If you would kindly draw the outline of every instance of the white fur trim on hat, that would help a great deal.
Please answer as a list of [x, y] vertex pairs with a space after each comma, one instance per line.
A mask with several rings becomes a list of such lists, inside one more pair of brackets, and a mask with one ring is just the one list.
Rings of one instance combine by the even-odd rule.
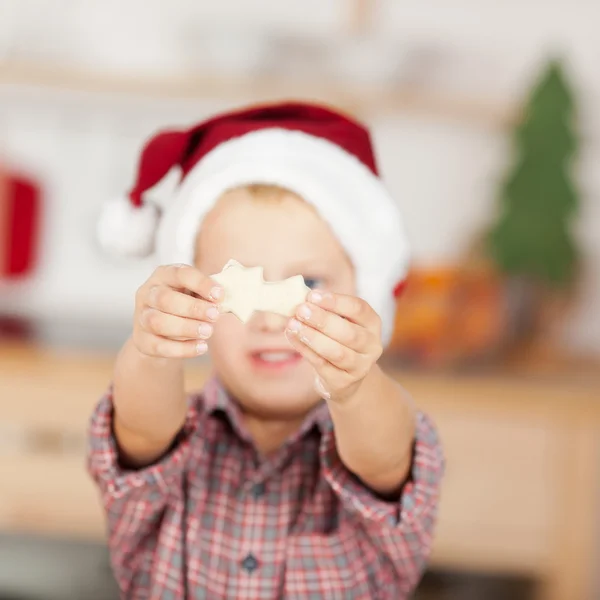
[[159, 225], [157, 237], [157, 256], [162, 263], [193, 263], [195, 242], [200, 222], [224, 192], [236, 186], [254, 183], [276, 184], [289, 189], [313, 205], [330, 226], [347, 252], [355, 267], [358, 295], [367, 301], [382, 318], [382, 340], [386, 345], [392, 335], [396, 301], [393, 295], [394, 287], [406, 276], [409, 260], [408, 242], [399, 208], [377, 176], [354, 156], [328, 140], [297, 131], [274, 128], [255, 131], [222, 143], [199, 161], [182, 182], [175, 196], [168, 205]]
[[135, 207], [127, 197], [111, 200], [103, 206], [97, 225], [97, 238], [101, 246], [106, 252], [115, 256], [138, 258], [148, 256], [153, 252], [160, 213], [158, 207], [151, 203], [146, 203], [140, 207]]

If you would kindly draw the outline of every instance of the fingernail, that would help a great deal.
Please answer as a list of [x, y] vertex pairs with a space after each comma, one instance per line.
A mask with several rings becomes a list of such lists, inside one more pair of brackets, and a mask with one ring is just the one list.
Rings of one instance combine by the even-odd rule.
[[298, 312], [299, 316], [304, 319], [306, 320], [310, 319], [312, 312], [308, 305], [304, 304], [299, 307]]
[[219, 311], [217, 307], [213, 306], [212, 306], [208, 308], [206, 312], [206, 316], [211, 320], [213, 320], [213, 321], [217, 319], [219, 315]]
[[208, 348], [207, 344], [204, 342], [200, 342], [196, 344], [196, 353], [198, 354], [202, 354], [206, 352]]
[[289, 330], [295, 332], [299, 332], [302, 328], [302, 324], [298, 321], [296, 319], [292, 319], [289, 321], [288, 328]]
[[210, 293], [210, 297], [215, 300], [217, 300], [221, 298], [223, 294], [223, 292], [222, 288], [218, 287], [213, 287]]
[[198, 333], [200, 337], [206, 338], [210, 337], [213, 331], [213, 329], [211, 325], [207, 323], [201, 323], [198, 328]]
[[321, 302], [323, 298], [322, 294], [320, 292], [316, 291], [311, 291], [309, 295], [309, 300], [314, 303], [317, 304]]

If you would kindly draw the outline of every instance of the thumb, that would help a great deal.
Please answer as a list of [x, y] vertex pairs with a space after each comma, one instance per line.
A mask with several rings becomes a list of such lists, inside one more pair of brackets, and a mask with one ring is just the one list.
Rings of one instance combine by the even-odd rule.
[[315, 375], [315, 383], [314, 381], [316, 391], [320, 394], [323, 399], [328, 400], [331, 398], [331, 394], [326, 390], [323, 382], [320, 376], [319, 375]]

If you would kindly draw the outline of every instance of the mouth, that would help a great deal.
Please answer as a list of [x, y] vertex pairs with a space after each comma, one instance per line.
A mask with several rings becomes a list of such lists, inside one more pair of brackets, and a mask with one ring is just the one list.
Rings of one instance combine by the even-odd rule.
[[250, 356], [252, 362], [257, 368], [272, 370], [279, 370], [287, 368], [297, 364], [302, 358], [300, 354], [293, 350], [285, 349], [283, 350], [264, 350], [252, 352]]

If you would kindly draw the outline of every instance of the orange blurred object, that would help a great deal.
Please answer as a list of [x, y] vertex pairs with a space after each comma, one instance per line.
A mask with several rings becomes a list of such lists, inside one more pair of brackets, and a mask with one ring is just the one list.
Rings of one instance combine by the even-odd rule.
[[493, 270], [485, 268], [472, 269], [458, 267], [435, 270], [415, 270], [409, 276], [405, 291], [398, 301], [394, 334], [389, 351], [408, 363], [429, 366], [444, 366], [476, 361], [496, 354], [505, 341], [509, 318], [503, 281]]

